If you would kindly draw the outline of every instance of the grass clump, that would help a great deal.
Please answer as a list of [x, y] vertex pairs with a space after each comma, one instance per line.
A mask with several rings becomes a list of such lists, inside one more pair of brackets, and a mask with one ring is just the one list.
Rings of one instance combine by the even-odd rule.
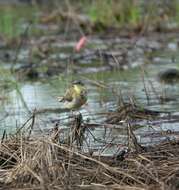
[[140, 5], [135, 1], [132, 0], [126, 1], [125, 0], [117, 1], [103, 0], [105, 1], [96, 0], [98, 1], [93, 1], [93, 2], [88, 11], [88, 13], [93, 22], [98, 22], [107, 26], [122, 26], [128, 24], [130, 24], [135, 25], [139, 23], [141, 19], [140, 9]]
[[8, 5], [4, 5], [0, 7], [0, 35], [10, 39], [13, 38], [20, 36], [24, 31], [24, 27], [28, 24], [28, 21], [33, 21], [33, 23], [36, 22], [34, 15], [35, 15], [34, 13], [36, 12], [36, 8], [32, 6], [27, 6], [23, 5], [19, 6]]

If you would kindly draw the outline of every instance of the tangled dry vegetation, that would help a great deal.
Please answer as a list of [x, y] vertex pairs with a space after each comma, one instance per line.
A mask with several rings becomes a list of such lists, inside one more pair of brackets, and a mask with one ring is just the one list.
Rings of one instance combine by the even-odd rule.
[[129, 120], [145, 120], [154, 119], [160, 116], [160, 112], [146, 109], [142, 107], [140, 107], [134, 103], [124, 103], [123, 101], [122, 105], [118, 106], [117, 110], [113, 111], [115, 112], [108, 113], [106, 122], [111, 124], [115, 124], [119, 123], [124, 120], [126, 121]]
[[46, 136], [38, 138], [33, 138], [19, 131], [17, 135], [12, 136], [7, 139], [3, 138], [0, 147], [0, 163], [1, 167], [0, 174], [0, 187], [3, 189], [34, 189], [38, 190], [67, 189], [100, 190], [104, 189], [121, 190], [129, 190], [133, 189], [138, 190], [170, 189], [175, 190], [179, 189], [179, 141], [168, 141], [152, 147], [143, 147], [137, 144], [137, 142], [131, 130], [131, 142], [134, 145], [127, 154], [123, 160], [112, 156], [109, 157], [93, 155], [87, 152], [85, 153], [80, 150], [73, 144], [60, 144], [57, 139], [57, 135]]

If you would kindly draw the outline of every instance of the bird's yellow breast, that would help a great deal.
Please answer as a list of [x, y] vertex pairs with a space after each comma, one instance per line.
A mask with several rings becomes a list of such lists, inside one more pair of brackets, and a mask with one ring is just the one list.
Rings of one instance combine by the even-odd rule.
[[82, 87], [78, 85], [74, 85], [74, 89], [76, 94], [80, 95], [82, 88], [81, 90]]
[[81, 96], [79, 95], [83, 94], [84, 90], [85, 92], [86, 90], [83, 86], [79, 85], [74, 85], [75, 96]]

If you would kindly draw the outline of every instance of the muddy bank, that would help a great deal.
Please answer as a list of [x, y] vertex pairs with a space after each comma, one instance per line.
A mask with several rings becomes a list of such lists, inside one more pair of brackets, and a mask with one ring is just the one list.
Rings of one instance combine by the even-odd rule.
[[[49, 37], [33, 38], [24, 41], [20, 46], [18, 52], [14, 51], [14, 49], [9, 48], [8, 50], [6, 46], [1, 48], [0, 52], [0, 56], [1, 60], [12, 68], [13, 67], [14, 71], [21, 77], [35, 78], [39, 78], [63, 74], [66, 73], [91, 73], [104, 71], [123, 70], [136, 67], [143, 65], [152, 61], [153, 57], [157, 51], [167, 50], [171, 50], [171, 44], [170, 40], [175, 37], [175, 41], [172, 46], [173, 48], [175, 45], [175, 52], [178, 48], [178, 34], [156, 34], [154, 33], [149, 36], [137, 36], [130, 38], [123, 38], [119, 37], [111, 38], [108, 36], [104, 37], [100, 37], [91, 36], [87, 37], [88, 40], [85, 46], [80, 52], [76, 52], [74, 48], [77, 43], [77, 41], [72, 42], [64, 39], [61, 35], [57, 35]], [[175, 59], [172, 56], [171, 61]]]

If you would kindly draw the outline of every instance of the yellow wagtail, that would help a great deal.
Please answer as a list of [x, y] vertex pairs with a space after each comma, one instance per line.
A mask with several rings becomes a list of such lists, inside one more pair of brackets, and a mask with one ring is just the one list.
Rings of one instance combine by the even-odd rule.
[[70, 110], [76, 110], [78, 109], [87, 102], [87, 90], [84, 85], [81, 81], [74, 81], [70, 87], [66, 92], [64, 96], [58, 98], [59, 102], [65, 102], [65, 106], [64, 107]]

